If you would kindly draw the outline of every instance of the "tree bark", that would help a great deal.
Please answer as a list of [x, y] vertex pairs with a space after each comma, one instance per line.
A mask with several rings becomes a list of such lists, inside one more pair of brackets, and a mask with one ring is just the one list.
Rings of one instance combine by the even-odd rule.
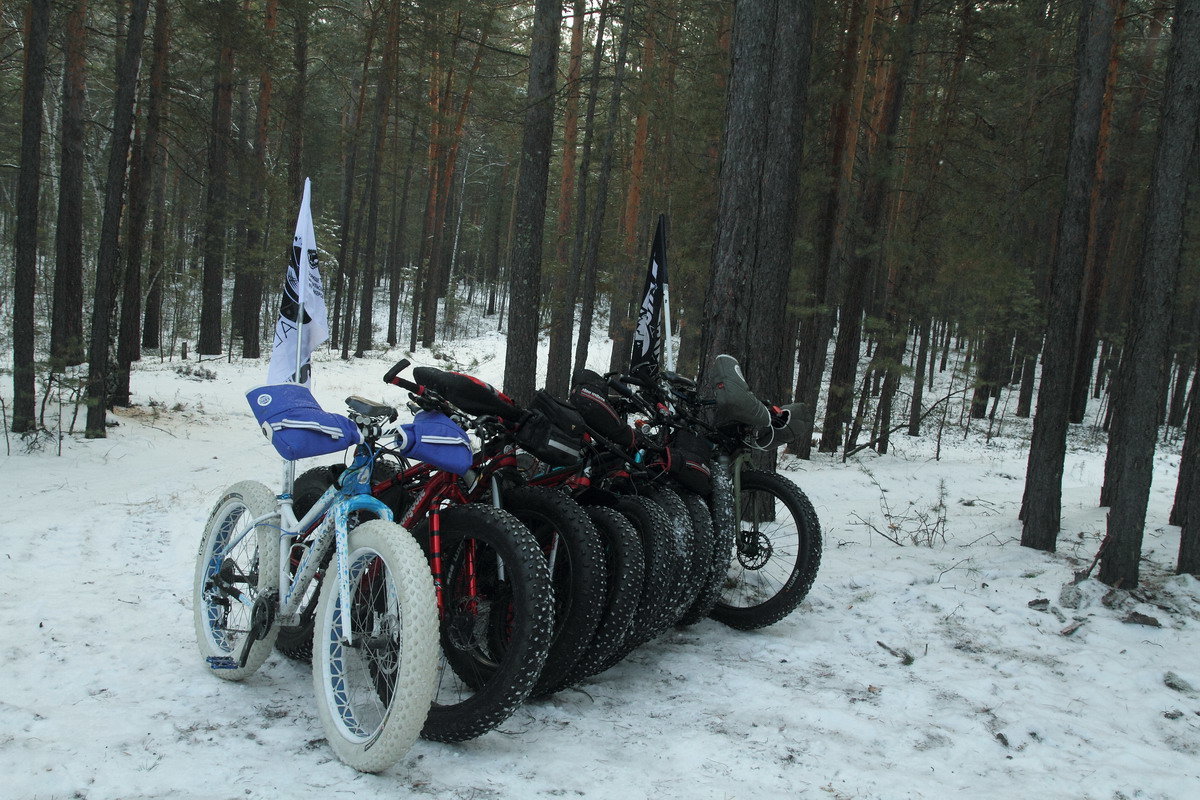
[[50, 9], [49, 0], [31, 0], [26, 19], [24, 81], [22, 93], [22, 120], [20, 164], [17, 193], [17, 226], [14, 246], [13, 347], [13, 381], [14, 393], [12, 431], [18, 433], [35, 430], [34, 299], [35, 291], [40, 188], [42, 120]]
[[56, 230], [56, 266], [52, 304], [51, 357], [62, 366], [79, 365], [83, 360], [83, 251], [86, 36], [87, 0], [76, 0], [66, 21], [66, 31], [61, 133], [62, 141], [59, 184], [59, 199]]
[[134, 114], [134, 102], [149, 0], [131, 0], [128, 26], [123, 49], [117, 67], [113, 122], [98, 255], [89, 354], [87, 393], [88, 408], [85, 435], [89, 438], [104, 438], [106, 434], [106, 419], [109, 340], [114, 297], [113, 291], [119, 259], [118, 240], [125, 187], [126, 167], [129, 154]]
[[519, 403], [527, 403], [534, 394], [536, 371], [542, 247], [551, 143], [554, 119], [555, 72], [562, 8], [560, 0], [536, 0], [529, 65], [530, 72], [526, 96], [527, 100], [517, 192], [517, 206], [514, 236], [510, 257], [510, 306], [503, 390]]
[[739, 360], [751, 385], [763, 399], [781, 398], [790, 391], [792, 343], [782, 341], [778, 332], [786, 327], [786, 306], [798, 217], [799, 183], [812, 31], [812, 2], [784, 3], [777, 0], [745, 0], [735, 5], [731, 72], [720, 173], [716, 236], [702, 339], [701, 382], [706, 379], [714, 357], [726, 352]]
[[885, 221], [896, 138], [921, 9], [921, 0], [912, 0], [903, 7], [899, 23], [901, 30], [900, 48], [892, 65], [879, 109], [879, 124], [873, 128], [883, 132], [868, 161], [871, 165], [865, 178], [859, 221], [856, 229], [840, 316], [824, 424], [819, 447], [822, 452], [834, 452], [838, 447], [852, 404], [858, 361], [860, 357], [862, 321], [872, 269], [879, 262], [887, 237]]
[[[1114, 498], [1108, 518], [1108, 542], [1101, 555], [1099, 579], [1110, 585], [1131, 588], [1137, 585], [1146, 510], [1152, 475], [1156, 434], [1167, 361], [1172, 302], [1179, 265], [1191, 165], [1195, 163], [1197, 124], [1200, 120], [1200, 0], [1179, 0], [1176, 7], [1162, 112], [1147, 204], [1146, 225], [1139, 267], [1138, 296], [1122, 369], [1122, 405], [1115, 419], [1112, 438], [1121, 441], [1116, 469], [1121, 476], [1120, 490]], [[1186, 549], [1181, 543], [1180, 564], [1184, 564]]]
[[209, 149], [206, 173], [207, 177], [203, 243], [203, 273], [201, 293], [200, 333], [196, 352], [201, 355], [220, 355], [222, 351], [223, 284], [228, 195], [228, 152], [232, 129], [232, 99], [234, 54], [232, 40], [237, 10], [234, 0], [222, 0], [217, 23], [217, 55], [215, 64]]
[[1022, 508], [1022, 545], [1053, 552], [1060, 525], [1062, 472], [1065, 454], [1075, 336], [1089, 225], [1089, 203], [1094, 179], [1107, 61], [1110, 52], [1117, 0], [1086, 0], [1079, 24], [1077, 62], [1078, 71], [1066, 168], [1066, 191], [1060, 218], [1051, 284], [1048, 325], [1043, 351], [1043, 363]]
[[622, 94], [628, 42], [633, 24], [633, 3], [627, 2], [622, 21], [622, 30], [615, 67], [612, 95], [608, 111], [606, 132], [601, 151], [601, 162], [596, 190], [596, 199], [592, 205], [580, 298], [580, 332], [576, 347], [573, 370], [577, 372], [586, 366], [593, 322], [600, 240], [603, 230], [609, 185], [613, 166], [613, 156]]
[[149, 93], [146, 106], [146, 122], [140, 141], [135, 148], [130, 169], [127, 234], [126, 239], [126, 259], [117, 349], [116, 379], [112, 399], [113, 405], [126, 406], [130, 404], [131, 392], [130, 380], [132, 363], [141, 359], [142, 283], [142, 255], [150, 196], [156, 177], [154, 172], [158, 159], [159, 139], [164, 101], [169, 17], [166, 0], [156, 0]]
[[[554, 289], [551, 293], [551, 321], [547, 367], [547, 390], [557, 396], [565, 396], [569, 388], [569, 365], [578, 274], [572, 267], [568, 258], [568, 249], [571, 225], [571, 208], [575, 193], [576, 163], [583, 42], [586, 4], [585, 0], [573, 0], [573, 16], [564, 115], [562, 177], [560, 186], [556, 238], [556, 262], [562, 278], [554, 283]], [[589, 108], [594, 110], [594, 100], [589, 97]]]

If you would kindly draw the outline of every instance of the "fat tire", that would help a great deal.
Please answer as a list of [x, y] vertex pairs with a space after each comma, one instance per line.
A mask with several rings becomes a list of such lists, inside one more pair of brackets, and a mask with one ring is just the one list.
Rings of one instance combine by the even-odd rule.
[[638, 646], [649, 641], [669, 626], [665, 619], [672, 592], [672, 557], [662, 532], [669, 528], [670, 523], [662, 507], [647, 497], [639, 496], [625, 496], [618, 500], [615, 508], [627, 518], [636, 530], [642, 543], [645, 563], [645, 578], [633, 625], [625, 640], [604, 668], [610, 667], [622, 659]]
[[554, 626], [550, 648], [540, 676], [531, 696], [535, 698], [545, 697], [569, 685], [568, 677], [589, 646], [604, 611], [607, 586], [607, 567], [598, 532], [590, 517], [570, 496], [553, 489], [535, 486], [513, 487], [502, 493], [502, 507], [514, 516], [532, 532], [548, 562], [553, 538], [556, 534], [559, 542], [551, 575], [554, 603]]
[[644, 488], [644, 494], [663, 508], [670, 524], [662, 533], [666, 540], [672, 563], [672, 594], [664, 618], [663, 630], [676, 624], [694, 601], [700, 578], [695, 572], [695, 536], [690, 515], [686, 505], [676, 490], [663, 484], [652, 484]]
[[[200, 653], [209, 672], [227, 680], [241, 680], [256, 672], [270, 653], [279, 626], [272, 624], [266, 635], [251, 644], [244, 666], [239, 663], [241, 642], [249, 628], [249, 613], [237, 605], [213, 602], [209, 582], [221, 569], [224, 562], [229, 561], [236, 577], [244, 578], [244, 591], [255, 599], [277, 593], [279, 555], [278, 516], [271, 525], [260, 525], [257, 530], [246, 534], [237, 547], [234, 560], [216, 563], [215, 551], [233, 536], [237, 526], [277, 510], [275, 493], [263, 484], [255, 481], [242, 481], [225, 489], [208, 518], [198, 551], [193, 588], [194, 624]], [[228, 610], [238, 609], [236, 628], [230, 629]], [[217, 607], [226, 607], [224, 615]]]
[[[751, 605], [736, 605], [728, 601], [745, 584], [747, 571], [755, 574], [757, 570], [747, 570], [735, 554], [722, 582], [721, 595], [710, 614], [712, 618], [737, 629], [752, 630], [773, 624], [784, 618], [799, 606], [810, 590], [818, 571], [822, 552], [822, 541], [819, 521], [811, 502], [795, 484], [778, 474], [746, 468], [741, 474], [742, 508], [746, 509], [748, 496], [759, 493], [778, 500], [795, 521], [795, 532], [780, 539], [766, 539], [772, 546], [789, 545], [794, 538], [796, 552], [788, 574], [779, 580], [779, 585], [766, 599]], [[744, 524], [738, 520], [733, 529], [736, 533]]]
[[[455, 702], [440, 702], [436, 694], [421, 734], [426, 739], [445, 742], [460, 742], [480, 736], [502, 724], [531, 693], [541, 673], [550, 644], [553, 622], [553, 610], [550, 574], [535, 537], [510, 513], [481, 504], [469, 504], [440, 511], [440, 526], [445, 585], [446, 608], [441, 623], [442, 662], [439, 667], [439, 691], [456, 676], [471, 675], [472, 656], [454, 645], [450, 630], [453, 623], [454, 563], [468, 539], [477, 541], [501, 559], [505, 569], [505, 584], [496, 583], [496, 590], [506, 592], [506, 605], [512, 604], [512, 629], [499, 663], [477, 671], [475, 680], [463, 682], [473, 693]], [[429, 518], [414, 528], [414, 535], [429, 553]]]
[[[325, 580], [322, 586], [315, 616], [313, 678], [318, 714], [330, 745], [340, 760], [361, 772], [378, 772], [394, 764], [416, 742], [429, 710], [435, 684], [438, 656], [438, 617], [432, 577], [420, 547], [405, 529], [392, 522], [376, 519], [363, 522], [349, 532], [347, 551], [352, 589], [359, 604], [352, 603], [352, 644], [346, 644], [341, 622], [338, 580]], [[379, 577], [381, 562], [390, 579], [382, 596], [377, 593], [365, 598], [369, 604], [363, 630], [354, 623], [363, 614], [360, 594], [369, 580]], [[355, 700], [367, 700], [369, 726], [382, 709], [382, 717], [371, 731], [352, 730], [359, 725]], [[360, 660], [368, 683], [366, 692], [354, 692], [346, 675]], [[367, 649], [363, 639], [393, 640], [398, 647]], [[373, 606], [379, 601], [395, 603], [383, 610]], [[357, 573], [353, 571], [365, 558], [371, 562]]]
[[586, 509], [602, 539], [606, 560], [608, 578], [607, 597], [605, 612], [589, 647], [569, 677], [569, 683], [575, 683], [602, 671], [617, 654], [634, 625], [634, 620], [645, 579], [645, 556], [638, 532], [626, 517], [614, 509], [601, 506], [593, 506]]
[[714, 534], [712, 518], [709, 508], [702, 497], [692, 492], [682, 491], [681, 496], [691, 519], [694, 537], [694, 554], [693, 569], [696, 576], [696, 592], [691, 605], [676, 624], [683, 626], [691, 625], [707, 617], [717, 599], [720, 587], [719, 578], [723, 576], [728, 563], [729, 551], [725, 550], [725, 563], [719, 576], [714, 580], [715, 565], [720, 561], [716, 551], [718, 543]]

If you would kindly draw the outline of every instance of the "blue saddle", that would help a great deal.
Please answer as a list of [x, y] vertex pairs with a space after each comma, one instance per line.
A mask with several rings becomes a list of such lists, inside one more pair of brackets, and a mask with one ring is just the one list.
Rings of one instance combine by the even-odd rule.
[[307, 388], [299, 384], [288, 383], [257, 387], [246, 394], [247, 400], [266, 437], [284, 459], [292, 461], [341, 451], [362, 441], [360, 430], [347, 416], [324, 411]]

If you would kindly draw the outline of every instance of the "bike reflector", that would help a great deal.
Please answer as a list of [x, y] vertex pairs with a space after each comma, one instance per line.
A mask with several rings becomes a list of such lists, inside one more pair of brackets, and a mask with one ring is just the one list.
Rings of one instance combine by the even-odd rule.
[[472, 465], [473, 454], [469, 439], [465, 431], [446, 415], [432, 411], [421, 411], [416, 414], [413, 422], [401, 426], [397, 436], [397, 442], [402, 454], [406, 457], [421, 461], [442, 470], [460, 475], [465, 473]]
[[247, 399], [263, 433], [283, 458], [290, 461], [337, 452], [361, 442], [361, 435], [357, 427], [348, 417], [324, 411], [307, 388], [298, 384], [289, 383], [257, 387], [246, 394]]

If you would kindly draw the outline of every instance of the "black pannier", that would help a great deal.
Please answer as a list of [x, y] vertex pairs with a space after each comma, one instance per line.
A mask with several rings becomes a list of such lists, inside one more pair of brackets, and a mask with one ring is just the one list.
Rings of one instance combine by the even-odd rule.
[[578, 462], [581, 457], [582, 437], [586, 429], [583, 419], [576, 410], [541, 390], [535, 394], [529, 410], [522, 419], [516, 434], [516, 442], [524, 449], [545, 463], [555, 466], [566, 466]]
[[712, 465], [709, 457], [712, 447], [706, 440], [686, 430], [677, 430], [673, 435], [670, 443], [651, 464], [674, 476], [683, 487], [696, 494], [703, 496], [711, 495], [712, 488]]
[[515, 436], [516, 443], [539, 460], [553, 466], [568, 466], [577, 462], [581, 459], [580, 438], [567, 434], [554, 424], [540, 410], [530, 409], [522, 419]]
[[633, 450], [635, 441], [634, 431], [629, 427], [623, 414], [619, 413], [609, 401], [607, 397], [607, 386], [603, 377], [591, 370], [581, 369], [575, 373], [573, 386], [570, 397], [572, 406], [580, 413], [591, 430], [627, 450]]

